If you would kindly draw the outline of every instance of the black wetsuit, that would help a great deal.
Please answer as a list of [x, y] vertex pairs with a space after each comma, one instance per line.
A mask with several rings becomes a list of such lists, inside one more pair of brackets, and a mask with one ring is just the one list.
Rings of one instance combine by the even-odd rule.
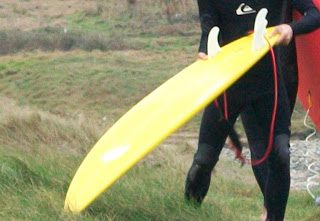
[[[294, 40], [287, 46], [280, 46], [276, 47], [277, 55], [278, 73], [282, 75], [288, 95], [290, 106], [291, 115], [295, 104], [298, 86], [298, 77], [296, 57], [296, 50]], [[295, 6], [303, 15], [305, 10], [306, 11], [313, 16], [306, 18], [301, 22], [297, 24], [296, 22], [292, 23], [292, 10], [293, 6], [290, 1], [284, 1], [282, 9], [282, 17], [280, 23], [291, 23], [295, 35], [311, 31], [312, 30], [319, 25], [319, 14], [312, 4], [310, 2], [306, 2], [306, 6], [301, 5]], [[251, 149], [252, 158], [256, 158], [264, 153], [265, 149], [261, 147], [265, 147], [266, 138], [261, 140], [259, 125], [254, 111], [250, 106], [241, 113], [242, 120], [247, 136]], [[261, 164], [262, 165], [253, 166], [254, 173], [260, 188], [264, 194], [264, 191], [267, 171], [267, 167], [265, 163]], [[318, 17], [318, 24], [315, 22], [317, 21], [316, 17]]]
[[[274, 86], [271, 56], [267, 55], [234, 85], [227, 91], [229, 123], [221, 117], [221, 111], [212, 104], [205, 109], [202, 120], [200, 129], [198, 149], [194, 157], [194, 161], [189, 171], [186, 182], [186, 197], [201, 202], [208, 191], [212, 170], [218, 160], [220, 153], [230, 129], [229, 125], [234, 123], [240, 112], [244, 111], [243, 118], [250, 145], [253, 158], [260, 158], [266, 149], [274, 100]], [[295, 57], [290, 53], [294, 50], [294, 46], [277, 48], [277, 57], [284, 60], [278, 63], [280, 73], [278, 77], [279, 88], [278, 97], [278, 106], [275, 125], [273, 150], [266, 162], [262, 165], [254, 168], [256, 178], [265, 198], [265, 203], [268, 213], [268, 220], [283, 220], [289, 191], [290, 183], [289, 153], [290, 119], [295, 98], [297, 85]], [[268, 16], [269, 26], [290, 22], [292, 7], [296, 8], [305, 15], [301, 21], [290, 23], [294, 34], [304, 33], [315, 29], [320, 23], [319, 12], [310, 0], [283, 1], [279, 0], [260, 1], [256, 0], [246, 1], [198, 0], [199, 10], [202, 32], [199, 51], [206, 53], [206, 49], [208, 33], [213, 26], [220, 26], [220, 43], [223, 45], [244, 35], [253, 28], [256, 15], [261, 8], [268, 8]], [[285, 81], [289, 87], [289, 95], [291, 102], [289, 104]], [[293, 76], [282, 76], [289, 73]], [[222, 104], [222, 98], [217, 99]]]

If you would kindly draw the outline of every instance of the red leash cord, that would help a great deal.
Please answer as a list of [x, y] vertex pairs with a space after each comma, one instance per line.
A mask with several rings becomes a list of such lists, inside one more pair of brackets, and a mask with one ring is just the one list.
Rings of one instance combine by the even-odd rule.
[[270, 53], [272, 57], [273, 70], [274, 80], [274, 105], [271, 122], [270, 127], [269, 139], [267, 149], [264, 155], [261, 159], [255, 160], [251, 160], [251, 165], [255, 166], [260, 164], [266, 160], [269, 156], [271, 152], [273, 147], [274, 133], [274, 129], [276, 116], [278, 103], [278, 80], [277, 76], [278, 74], [276, 60], [274, 50], [271, 45], [269, 41], [266, 38], [266, 40], [268, 43], [270, 49]]

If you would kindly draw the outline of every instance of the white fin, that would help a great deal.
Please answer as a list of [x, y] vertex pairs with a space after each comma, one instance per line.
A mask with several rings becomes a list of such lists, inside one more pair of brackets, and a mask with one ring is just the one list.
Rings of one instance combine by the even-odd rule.
[[253, 49], [255, 51], [256, 51], [260, 49], [260, 48], [265, 46], [266, 43], [264, 38], [266, 33], [266, 29], [268, 22], [266, 18], [268, 11], [265, 7], [258, 12], [258, 13], [255, 20], [254, 29]]
[[220, 29], [216, 26], [212, 28], [209, 33], [207, 45], [208, 57], [214, 57], [217, 53], [221, 51], [221, 49], [218, 41], [218, 37]]

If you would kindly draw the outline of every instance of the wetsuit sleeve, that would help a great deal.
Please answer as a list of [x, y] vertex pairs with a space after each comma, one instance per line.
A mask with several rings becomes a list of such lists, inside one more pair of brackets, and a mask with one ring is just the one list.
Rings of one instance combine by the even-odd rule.
[[219, 26], [219, 17], [217, 11], [214, 6], [214, 1], [210, 0], [198, 0], [199, 15], [201, 27], [201, 36], [199, 48], [199, 52], [202, 52], [207, 53], [207, 46], [208, 36], [211, 29], [215, 26]]
[[318, 28], [320, 28], [320, 13], [319, 11], [311, 0], [293, 0], [293, 7], [300, 12], [303, 16], [300, 20], [292, 22], [293, 23], [289, 24], [292, 28], [294, 36], [295, 35], [304, 34], [312, 31]]

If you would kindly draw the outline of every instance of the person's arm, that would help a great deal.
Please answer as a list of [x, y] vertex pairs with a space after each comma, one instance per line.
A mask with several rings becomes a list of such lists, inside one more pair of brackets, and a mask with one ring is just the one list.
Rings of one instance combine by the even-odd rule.
[[304, 34], [313, 31], [318, 28], [320, 27], [320, 13], [319, 11], [312, 1], [313, 0], [293, 0], [293, 7], [300, 12], [303, 16], [300, 20], [296, 21], [294, 21], [288, 25], [292, 26], [291, 27], [293, 31], [293, 35], [295, 36], [300, 34]]
[[199, 58], [204, 58], [205, 60], [205, 56], [207, 53], [207, 46], [208, 36], [210, 31], [214, 26], [218, 26], [219, 24], [219, 17], [217, 12], [214, 6], [214, 1], [210, 0], [198, 0], [199, 15], [201, 27], [201, 36], [199, 48]]
[[273, 34], [278, 34], [280, 35], [277, 43], [283, 45], [288, 45], [294, 36], [311, 32], [320, 27], [320, 13], [319, 11], [311, 0], [293, 0], [293, 7], [298, 10], [302, 15], [303, 13], [303, 17], [297, 21], [294, 21], [288, 24], [282, 24], [275, 27], [275, 30]]

